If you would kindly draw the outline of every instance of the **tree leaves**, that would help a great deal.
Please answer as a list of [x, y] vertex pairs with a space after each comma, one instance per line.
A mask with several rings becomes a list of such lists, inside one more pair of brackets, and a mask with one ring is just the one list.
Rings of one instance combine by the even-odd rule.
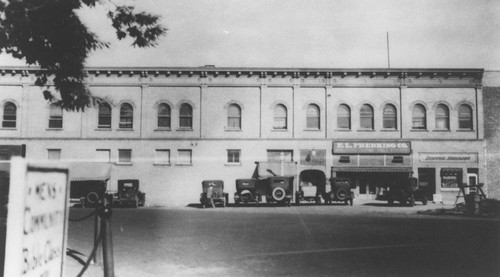
[[[60, 92], [61, 100], [44, 95], [48, 101], [55, 102], [65, 109], [79, 111], [91, 106], [98, 100], [92, 95], [84, 84], [85, 77], [84, 63], [90, 52], [101, 48], [110, 47], [107, 42], [100, 41], [96, 35], [88, 30], [75, 13], [83, 4], [89, 7], [95, 7], [99, 0], [12, 0], [6, 3], [0, 0], [0, 51], [4, 51], [16, 58], [25, 59], [28, 64], [39, 65], [43, 70], [36, 80], [36, 86], [46, 86], [50, 80], [48, 76], [53, 77], [52, 81], [56, 90]], [[107, 13], [119, 39], [123, 39], [129, 36], [133, 39], [132, 46], [145, 47], [155, 46], [159, 37], [165, 34], [166, 29], [159, 24], [159, 17], [144, 12], [134, 13], [134, 7], [128, 6], [117, 6], [116, 11]]]

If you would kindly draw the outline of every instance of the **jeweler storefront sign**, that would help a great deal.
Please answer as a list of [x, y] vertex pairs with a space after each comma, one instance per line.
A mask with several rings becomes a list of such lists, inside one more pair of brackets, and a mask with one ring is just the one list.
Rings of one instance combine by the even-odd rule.
[[401, 154], [411, 154], [411, 141], [334, 141], [332, 150], [333, 154]]
[[62, 277], [67, 238], [68, 202], [69, 191], [68, 186], [68, 170], [47, 165], [37, 165], [29, 163], [20, 158], [13, 158], [11, 165], [10, 183], [7, 224], [4, 276]]
[[419, 153], [419, 162], [446, 163], [478, 163], [478, 153]]

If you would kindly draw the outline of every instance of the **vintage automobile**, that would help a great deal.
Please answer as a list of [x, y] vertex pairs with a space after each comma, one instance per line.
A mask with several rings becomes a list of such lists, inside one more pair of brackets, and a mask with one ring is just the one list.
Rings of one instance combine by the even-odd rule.
[[222, 207], [226, 207], [226, 205], [228, 202], [228, 193], [224, 193], [224, 182], [221, 180], [206, 180], [202, 181], [202, 192], [200, 195], [200, 201], [202, 208], [204, 208], [212, 204], [210, 200], [207, 196], [207, 192], [209, 189], [209, 187], [213, 187], [213, 191], [212, 198], [215, 206], [216, 205], [222, 205]]
[[423, 205], [426, 205], [428, 201], [424, 191], [420, 189], [418, 179], [414, 177], [412, 177], [398, 183], [394, 182], [393, 184], [388, 187], [387, 196], [387, 200], [389, 205], [393, 205], [395, 201], [399, 202], [401, 205], [405, 205], [414, 206], [417, 201], [421, 201]]
[[336, 177], [334, 178], [330, 178], [330, 182], [331, 190], [323, 194], [323, 198], [327, 204], [332, 204], [333, 201], [344, 202], [345, 205], [353, 205], [354, 194], [351, 190], [352, 186], [352, 181], [348, 178]]
[[266, 203], [275, 203], [290, 206], [293, 196], [293, 184], [294, 176], [271, 176], [266, 179], [263, 182], [266, 192]]
[[306, 170], [300, 173], [299, 180], [300, 178], [299, 186], [299, 190], [295, 194], [295, 204], [299, 206], [301, 201], [315, 202], [317, 204], [321, 204], [321, 196], [325, 193], [326, 177], [323, 171], [317, 170]]
[[244, 204], [254, 203], [258, 206], [261, 201], [262, 201], [261, 197], [261, 193], [259, 190], [259, 180], [254, 178], [250, 179], [236, 179], [236, 192], [234, 193], [234, 197], [235, 205]]
[[140, 206], [144, 206], [146, 198], [145, 194], [139, 190], [139, 180], [135, 179], [123, 179], [118, 181], [118, 191], [113, 195], [111, 205], [119, 207], [132, 207], [136, 208]]

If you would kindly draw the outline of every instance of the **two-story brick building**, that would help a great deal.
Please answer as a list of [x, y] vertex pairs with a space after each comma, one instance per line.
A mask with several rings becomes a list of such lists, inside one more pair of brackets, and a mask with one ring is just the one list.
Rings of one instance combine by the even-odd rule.
[[[26, 158], [37, 160], [85, 161], [111, 164], [112, 170], [109, 190], [116, 189], [117, 179], [139, 179], [147, 197], [147, 205], [185, 205], [198, 202], [202, 179], [222, 179], [230, 196], [235, 191], [235, 179], [253, 177], [257, 161], [293, 161], [297, 163], [297, 179], [308, 170], [319, 170], [327, 176], [350, 177], [356, 185], [356, 197], [374, 199], [384, 185], [412, 176], [417, 177], [433, 201], [455, 202], [459, 183], [482, 182], [488, 186], [483, 110], [482, 69], [334, 69], [292, 68], [220, 68], [208, 66], [194, 68], [88, 68], [88, 86], [94, 95], [105, 98], [109, 101], [81, 112], [67, 112], [45, 102], [42, 89], [34, 84], [38, 68], [0, 68], [0, 111], [3, 117], [0, 132], [0, 145], [23, 145]], [[8, 151], [4, 151], [2, 158], [8, 159]]]

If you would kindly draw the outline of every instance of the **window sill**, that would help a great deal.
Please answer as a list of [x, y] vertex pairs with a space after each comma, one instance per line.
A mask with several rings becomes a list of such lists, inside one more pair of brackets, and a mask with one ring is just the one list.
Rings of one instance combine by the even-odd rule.
[[242, 129], [238, 128], [230, 128], [226, 127], [223, 129], [227, 132], [242, 132]]
[[171, 164], [169, 163], [153, 163], [153, 166], [171, 166]]
[[191, 128], [180, 128], [176, 129], [176, 131], [193, 131], [193, 129]]
[[134, 165], [130, 162], [116, 162], [115, 165], [120, 166], [131, 166]]
[[476, 131], [472, 129], [459, 129], [455, 131], [458, 132], [471, 132], [471, 133]]
[[110, 128], [106, 128], [102, 127], [102, 128], [99, 127], [94, 130], [96, 131], [112, 131], [112, 129]]
[[432, 132], [450, 132], [452, 131], [448, 129], [446, 130], [442, 129], [444, 130], [439, 129], [437, 130], [432, 130]]
[[358, 129], [357, 132], [375, 132], [375, 130], [373, 129]]
[[175, 164], [175, 166], [182, 166], [180, 167], [185, 166], [193, 166], [193, 164]]
[[115, 130], [118, 131], [126, 131], [133, 132], [134, 130], [130, 128], [119, 128]]
[[454, 192], [461, 190], [458, 188], [441, 188], [441, 191]]
[[384, 132], [398, 132], [398, 130], [396, 129], [389, 129], [385, 128], [387, 129], [382, 129], [379, 131]]
[[323, 131], [321, 129], [311, 128], [307, 128], [303, 130], [306, 132], [319, 132]]
[[242, 164], [240, 163], [226, 163], [223, 165], [228, 166], [242, 166]]
[[153, 130], [156, 132], [169, 132], [173, 130], [170, 128], [158, 128]]
[[342, 132], [349, 132], [353, 131], [349, 128], [338, 128], [336, 129], [335, 130], [335, 131]]
[[17, 131], [17, 128], [13, 127], [14, 128], [8, 127], [3, 127], [1, 128], [0, 129], [0, 130], [11, 131]]
[[63, 128], [46, 128], [46, 131], [63, 131]]
[[284, 128], [275, 128], [271, 129], [271, 132], [288, 132], [288, 129]]
[[429, 132], [429, 130], [425, 129], [410, 129], [410, 132]]

